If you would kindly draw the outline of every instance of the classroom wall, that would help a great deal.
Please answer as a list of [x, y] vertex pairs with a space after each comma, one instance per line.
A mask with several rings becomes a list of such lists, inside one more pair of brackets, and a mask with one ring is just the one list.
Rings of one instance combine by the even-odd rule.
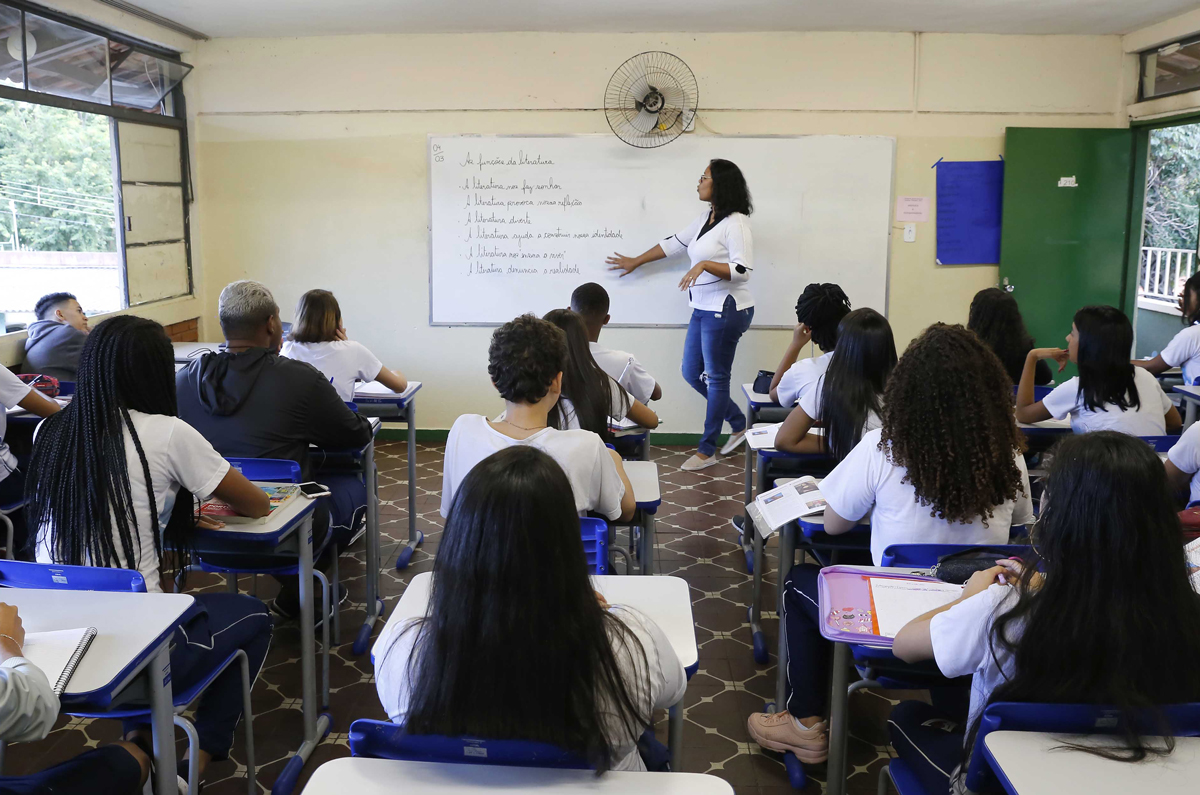
[[[815, 34], [642, 35], [538, 34], [367, 36], [277, 40], [217, 40], [198, 44], [187, 91], [193, 120], [197, 202], [193, 215], [203, 340], [219, 337], [215, 316], [218, 291], [231, 279], [256, 278], [273, 288], [288, 320], [301, 292], [320, 285], [338, 294], [350, 334], [426, 387], [419, 402], [421, 428], [447, 428], [460, 413], [494, 411], [498, 405], [485, 370], [489, 329], [428, 327], [428, 199], [426, 137], [430, 134], [610, 133], [599, 106], [609, 75], [625, 58], [645, 50], [668, 50], [686, 60], [701, 84], [698, 135], [872, 134], [897, 137], [895, 194], [933, 196], [936, 160], [989, 159], [1002, 155], [1005, 126], [1123, 127], [1135, 71], [1118, 37], [952, 35], [948, 34], [819, 33]], [[891, 248], [888, 311], [901, 349], [931, 321], [965, 322], [970, 296], [997, 281], [996, 267], [935, 267], [933, 223], [920, 224], [916, 243], [903, 243], [897, 225]], [[683, 329], [606, 330], [603, 343], [635, 352], [664, 385], [665, 399], [657, 405], [665, 432], [699, 432], [705, 406], [678, 375]], [[750, 380], [757, 368], [774, 369], [790, 332], [756, 329], [742, 339], [734, 383]], [[629, 254], [655, 243], [649, 240], [628, 244]]]

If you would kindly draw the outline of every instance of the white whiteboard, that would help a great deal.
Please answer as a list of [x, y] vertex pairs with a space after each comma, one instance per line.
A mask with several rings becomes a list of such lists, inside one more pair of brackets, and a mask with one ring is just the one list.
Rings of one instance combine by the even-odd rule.
[[895, 139], [869, 136], [715, 137], [685, 136], [659, 149], [642, 150], [626, 145], [610, 134], [553, 137], [435, 136], [429, 138], [431, 214], [431, 325], [500, 324], [524, 312], [542, 313], [567, 305], [573, 288], [590, 280], [603, 284], [610, 292], [612, 323], [626, 325], [686, 325], [690, 316], [687, 295], [677, 285], [689, 265], [685, 254], [644, 266], [625, 278], [607, 270], [603, 260], [614, 251], [633, 257], [684, 228], [708, 207], [696, 197], [696, 185], [709, 160], [724, 157], [742, 168], [753, 197], [752, 231], [755, 269], [749, 283], [756, 303], [754, 326], [794, 326], [796, 299], [808, 282], [837, 282], [845, 289], [854, 307], [870, 306], [885, 313]]

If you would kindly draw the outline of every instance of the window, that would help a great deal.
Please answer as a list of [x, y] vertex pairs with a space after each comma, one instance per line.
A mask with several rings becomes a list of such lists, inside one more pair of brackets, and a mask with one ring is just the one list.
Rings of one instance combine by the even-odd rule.
[[1171, 94], [1200, 89], [1200, 37], [1171, 44], [1160, 49], [1141, 54], [1141, 99], [1145, 100]]

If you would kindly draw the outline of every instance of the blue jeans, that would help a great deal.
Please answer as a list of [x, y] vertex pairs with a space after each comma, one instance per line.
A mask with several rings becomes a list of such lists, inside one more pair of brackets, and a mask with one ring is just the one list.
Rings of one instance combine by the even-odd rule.
[[735, 433], [746, 429], [745, 415], [730, 397], [730, 377], [738, 341], [752, 323], [754, 307], [736, 311], [736, 302], [732, 296], [727, 296], [721, 312], [694, 309], [685, 338], [682, 371], [683, 378], [708, 401], [703, 435], [699, 444], [699, 452], [707, 457], [716, 453], [716, 440], [725, 421], [729, 422], [731, 430]]

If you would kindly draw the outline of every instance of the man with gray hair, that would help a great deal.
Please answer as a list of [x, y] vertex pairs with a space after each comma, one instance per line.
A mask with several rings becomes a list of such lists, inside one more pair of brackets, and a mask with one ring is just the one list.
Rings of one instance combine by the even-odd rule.
[[[218, 312], [227, 349], [199, 357], [177, 373], [178, 416], [197, 430], [225, 457], [288, 459], [300, 464], [305, 481], [311, 479], [312, 469], [308, 454], [310, 444], [330, 450], [365, 447], [372, 435], [369, 422], [349, 409], [330, 382], [313, 366], [277, 355], [283, 335], [279, 309], [269, 289], [257, 282], [245, 280], [231, 283], [220, 294]], [[272, 608], [287, 617], [298, 615], [298, 595], [293, 582], [285, 583]], [[314, 516], [314, 545], [323, 539], [330, 515], [320, 509]], [[339, 548], [349, 544], [350, 537], [337, 539]]]

